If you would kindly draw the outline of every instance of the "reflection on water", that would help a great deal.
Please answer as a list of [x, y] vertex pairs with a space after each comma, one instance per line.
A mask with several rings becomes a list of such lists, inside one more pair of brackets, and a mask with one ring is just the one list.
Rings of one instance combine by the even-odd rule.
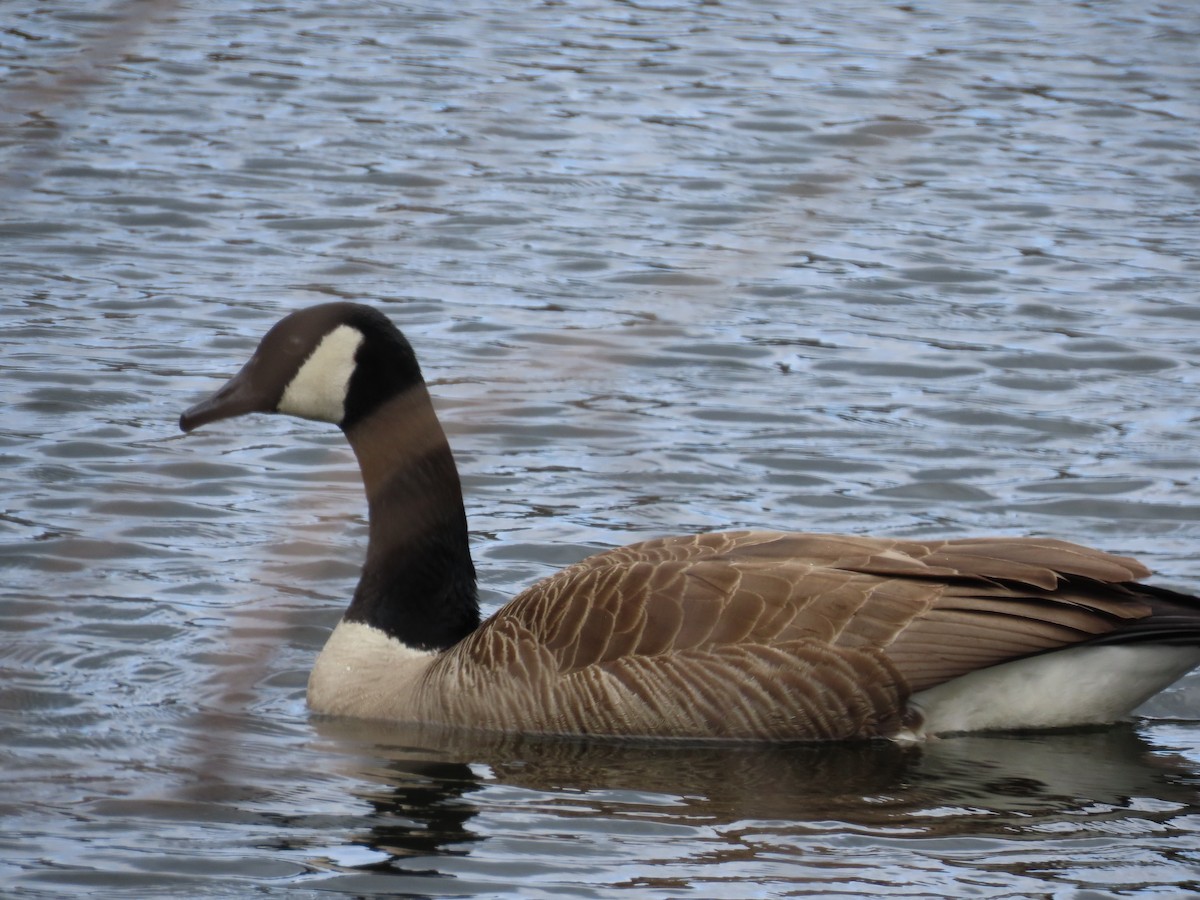
[[[370, 832], [354, 839], [380, 856], [347, 875], [358, 889], [387, 890], [392, 877], [417, 877], [424, 865], [445, 873], [444, 853], [495, 858], [495, 848], [465, 844], [499, 842], [511, 867], [526, 866], [544, 891], [578, 866], [619, 865], [627, 841], [642, 845], [643, 885], [719, 882], [735, 860], [776, 860], [780, 885], [832, 884], [869, 865], [876, 880], [895, 885], [906, 880], [907, 854], [925, 854], [953, 861], [954, 869], [1044, 877], [1047, 866], [1069, 880], [1070, 859], [1050, 859], [1041, 841], [1153, 833], [1165, 845], [1193, 834], [1198, 782], [1191, 761], [1157, 751], [1132, 728], [1027, 736], [975, 736], [908, 747], [882, 743], [831, 746], [751, 747], [660, 746], [493, 738], [357, 723], [317, 722], [318, 734], [368, 786], [357, 793], [372, 808]], [[1193, 876], [1166, 855], [1138, 863], [1162, 878], [1188, 880]], [[811, 859], [836, 847], [849, 857], [813, 868]]]
[[182, 438], [177, 414], [227, 377], [282, 311], [333, 297], [376, 303], [399, 321], [416, 345], [462, 469], [485, 602], [493, 609], [530, 581], [601, 547], [665, 532], [751, 526], [901, 535], [1050, 533], [1143, 557], [1169, 586], [1200, 585], [1196, 420], [1196, 16], [1188, 4], [1044, 4], [952, 0], [934, 5], [726, 0], [710, 3], [394, 3], [375, 0], [259, 5], [229, 0], [9, 0], [0, 30], [0, 346], [0, 880], [23, 895], [412, 895], [714, 897], [902, 893], [908, 896], [1028, 897], [1198, 891], [1198, 678], [1153, 701], [1137, 726], [1100, 733], [950, 739], [923, 747], [681, 748], [491, 741], [308, 719], [302, 699], [308, 668], [351, 592], [365, 540], [363, 498], [352, 456], [337, 433], [272, 417]]

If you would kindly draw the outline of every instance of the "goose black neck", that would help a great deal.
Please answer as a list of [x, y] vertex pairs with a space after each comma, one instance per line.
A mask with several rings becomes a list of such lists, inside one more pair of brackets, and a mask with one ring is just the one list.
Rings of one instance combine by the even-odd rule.
[[470, 554], [467, 523], [456, 465], [422, 382], [380, 405], [345, 431], [360, 462], [369, 504], [369, 542], [362, 575], [345, 619], [370, 625], [412, 647], [425, 650], [444, 650], [475, 630], [480, 620], [474, 567]]

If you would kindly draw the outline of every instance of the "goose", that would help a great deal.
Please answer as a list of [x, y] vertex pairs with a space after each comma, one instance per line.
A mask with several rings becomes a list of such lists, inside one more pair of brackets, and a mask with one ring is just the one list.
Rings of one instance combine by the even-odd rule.
[[1012, 537], [924, 540], [747, 530], [656, 538], [597, 553], [525, 589], [482, 623], [459, 475], [411, 345], [387, 316], [371, 305], [336, 301], [293, 311], [270, 329], [242, 369], [210, 397], [182, 413], [182, 431], [255, 412], [279, 413], [339, 425], [357, 457], [368, 503], [369, 535], [360, 581], [311, 670], [306, 699], [313, 713], [528, 735], [788, 742], [882, 738], [905, 742], [960, 732], [1090, 726], [1111, 723], [1200, 664], [1200, 598], [1138, 582], [1150, 572], [1133, 559], [1053, 539]]

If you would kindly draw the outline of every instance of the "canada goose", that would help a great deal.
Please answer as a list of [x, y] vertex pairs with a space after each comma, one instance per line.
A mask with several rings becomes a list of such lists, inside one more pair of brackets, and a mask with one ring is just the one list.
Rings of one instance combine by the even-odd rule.
[[1200, 663], [1200, 599], [1137, 583], [1149, 570], [1131, 559], [1047, 538], [1010, 538], [922, 541], [748, 530], [662, 538], [598, 553], [528, 588], [481, 625], [458, 472], [410, 344], [384, 314], [369, 306], [337, 301], [293, 312], [271, 328], [241, 371], [212, 396], [181, 415], [182, 430], [252, 412], [278, 412], [340, 425], [358, 458], [369, 505], [369, 539], [363, 571], [350, 605], [315, 663], [308, 686], [309, 707], [320, 713], [526, 733], [781, 741], [886, 737], [902, 739], [962, 731], [1075, 726], [1113, 722]]

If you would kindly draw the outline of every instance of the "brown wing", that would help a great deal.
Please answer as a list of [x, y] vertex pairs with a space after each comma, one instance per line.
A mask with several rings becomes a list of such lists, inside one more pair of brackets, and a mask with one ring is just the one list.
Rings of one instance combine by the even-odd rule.
[[[896, 540], [767, 532], [734, 532], [653, 540], [597, 554], [524, 591], [451, 654], [460, 696], [487, 694], [485, 672], [505, 671], [527, 686], [518, 711], [506, 709], [503, 716], [543, 717], [542, 730], [782, 738], [845, 737], [887, 732], [901, 715], [907, 695], [979, 668], [1109, 633], [1125, 620], [1148, 615], [1149, 606], [1115, 584], [1148, 574], [1137, 562], [1066, 543], [1033, 539], [988, 539], [924, 543]], [[487, 710], [471, 711], [475, 722]]]
[[[1109, 633], [1125, 621], [1149, 615], [1149, 604], [1117, 586], [1151, 574], [1137, 561], [1053, 539], [989, 538], [928, 542], [831, 535], [760, 532], [733, 532], [648, 541], [593, 556], [555, 578], [536, 587], [557, 594], [553, 610], [542, 607], [545, 639], [586, 662], [641, 648], [615, 644], [601, 623], [583, 620], [596, 604], [571, 602], [575, 578], [603, 577], [608, 583], [580, 594], [619, 604], [633, 579], [644, 584], [632, 593], [666, 606], [673, 617], [702, 592], [680, 579], [684, 576], [710, 584], [714, 592], [700, 601], [699, 616], [684, 623], [658, 623], [639, 639], [649, 643], [670, 641], [677, 629], [685, 647], [713, 621], [707, 640], [716, 645], [733, 638], [757, 643], [812, 637], [835, 646], [883, 649], [914, 692], [979, 668]], [[646, 613], [644, 600], [625, 613]]]

